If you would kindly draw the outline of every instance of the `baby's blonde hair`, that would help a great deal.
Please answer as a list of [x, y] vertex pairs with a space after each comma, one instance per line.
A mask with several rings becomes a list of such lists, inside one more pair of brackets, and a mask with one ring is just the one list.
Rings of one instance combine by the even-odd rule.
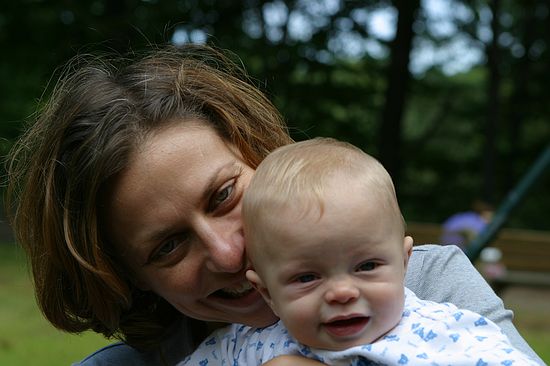
[[[329, 138], [316, 138], [278, 148], [265, 158], [258, 168], [245, 194], [242, 209], [247, 245], [255, 246], [259, 233], [274, 215], [280, 214], [282, 209], [292, 207], [293, 213], [299, 217], [308, 213], [315, 207], [319, 209], [319, 217], [323, 216], [327, 185], [337, 175], [349, 181], [358, 181], [365, 186], [365, 199], [376, 196], [377, 202], [388, 208], [399, 220], [403, 220], [396, 196], [394, 185], [389, 174], [380, 162], [357, 147], [348, 143]], [[346, 189], [344, 181], [341, 189]]]

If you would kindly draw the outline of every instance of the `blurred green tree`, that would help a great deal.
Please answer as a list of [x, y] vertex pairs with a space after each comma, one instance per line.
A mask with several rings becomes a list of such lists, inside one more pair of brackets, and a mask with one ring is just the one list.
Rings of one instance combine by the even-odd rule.
[[[293, 136], [299, 140], [318, 135], [332, 136], [349, 141], [378, 156], [393, 174], [407, 220], [442, 221], [448, 214], [467, 208], [472, 198], [491, 194], [497, 204], [521, 177], [550, 138], [550, 111], [548, 82], [550, 5], [548, 0], [529, 0], [521, 2], [506, 0], [452, 0], [444, 3], [449, 10], [445, 19], [435, 19], [428, 6], [437, 8], [437, 1], [368, 0], [362, 1], [250, 0], [242, 1], [220, 0], [101, 0], [79, 1], [55, 0], [24, 0], [19, 2], [7, 2], [0, 10], [0, 137], [0, 153], [4, 154], [21, 130], [24, 121], [32, 121], [32, 113], [54, 84], [53, 70], [77, 53], [111, 50], [122, 53], [160, 43], [208, 42], [233, 51], [239, 56], [257, 84], [273, 99], [288, 120]], [[530, 195], [509, 221], [514, 226], [549, 229], [545, 212], [550, 204], [549, 179], [547, 174]], [[384, 13], [395, 36], [385, 36], [373, 31], [373, 16]], [[459, 73], [448, 65], [465, 63], [473, 55], [478, 57]], [[431, 58], [431, 62], [421, 69], [414, 60]]]

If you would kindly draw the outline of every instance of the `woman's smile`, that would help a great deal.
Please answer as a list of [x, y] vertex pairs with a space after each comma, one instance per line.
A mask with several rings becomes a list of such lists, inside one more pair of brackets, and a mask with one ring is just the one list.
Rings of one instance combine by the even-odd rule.
[[259, 293], [247, 283], [242, 285], [240, 288], [226, 288], [219, 290], [208, 296], [209, 299], [217, 301], [226, 306], [238, 306], [241, 311], [245, 310], [247, 308], [253, 308], [264, 305], [264, 301]]
[[230, 288], [224, 288], [215, 292], [214, 295], [229, 298], [233, 298], [237, 299], [243, 297], [248, 294], [254, 290], [252, 286], [248, 281], [245, 281], [236, 287]]

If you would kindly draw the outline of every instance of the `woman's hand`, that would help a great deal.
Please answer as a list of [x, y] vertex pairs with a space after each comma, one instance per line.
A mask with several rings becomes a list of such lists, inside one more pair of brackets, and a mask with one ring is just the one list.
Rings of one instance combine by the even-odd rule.
[[295, 355], [285, 355], [274, 358], [262, 365], [269, 366], [313, 366], [326, 365], [318, 361], [301, 356]]

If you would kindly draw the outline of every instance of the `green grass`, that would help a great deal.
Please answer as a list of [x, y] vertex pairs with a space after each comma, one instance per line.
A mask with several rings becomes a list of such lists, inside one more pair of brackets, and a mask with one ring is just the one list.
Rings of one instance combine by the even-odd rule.
[[[98, 335], [90, 332], [80, 335], [72, 335], [56, 330], [43, 318], [36, 304], [31, 283], [27, 271], [23, 254], [15, 245], [0, 243], [0, 365], [8, 365], [12, 366], [40, 364], [42, 366], [53, 366], [68, 365], [84, 357], [100, 347], [110, 342]], [[518, 329], [530, 345], [545, 362], [550, 364], [550, 320], [542, 314], [534, 314], [531, 310], [525, 311], [515, 308]]]
[[[515, 316], [515, 323], [516, 327], [520, 332], [526, 341], [545, 363], [550, 364], [550, 319], [548, 316], [548, 308], [547, 301], [548, 295], [546, 295], [542, 301], [539, 301], [542, 306], [536, 307], [530, 306], [527, 310], [525, 301], [536, 302], [538, 301], [532, 298], [530, 299], [517, 300], [508, 306], [514, 310]], [[521, 305], [517, 303], [523, 303], [523, 309]]]
[[0, 365], [16, 366], [21, 365], [32, 365], [53, 366], [68, 365], [83, 358], [90, 353], [109, 342], [100, 336], [91, 332], [79, 335], [73, 335], [62, 332], [56, 329], [45, 320], [37, 307], [22, 252], [15, 245], [0, 243]]
[[550, 365], [550, 335], [548, 332], [534, 331], [523, 331], [522, 334], [527, 342], [532, 348], [539, 356], [544, 362]]

